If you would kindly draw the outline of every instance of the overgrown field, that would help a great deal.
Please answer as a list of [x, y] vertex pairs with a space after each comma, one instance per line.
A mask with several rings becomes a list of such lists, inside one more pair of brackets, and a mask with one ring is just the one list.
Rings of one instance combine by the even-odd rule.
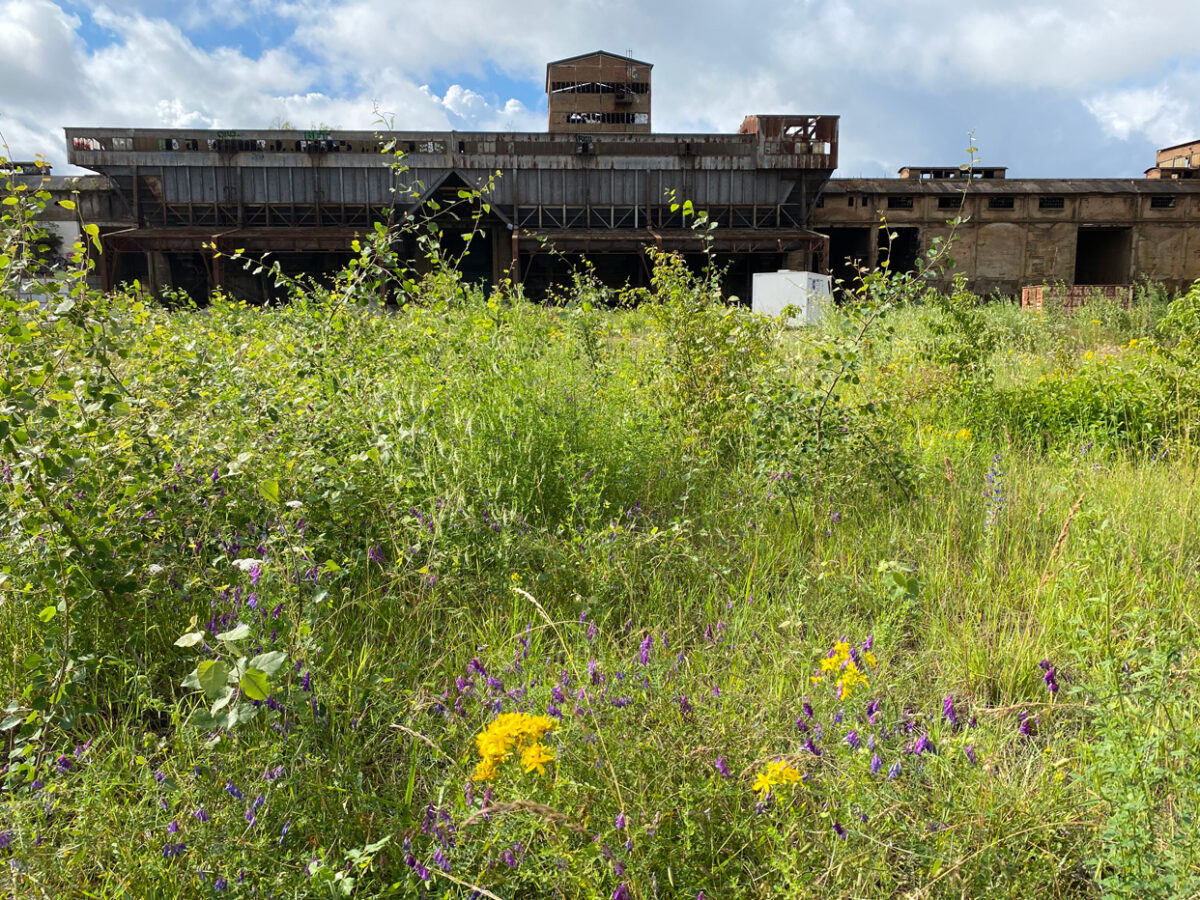
[[[4, 271], [0, 424], [0, 579], [4, 776], [0, 805], [0, 881], [13, 896], [650, 898], [835, 897], [1185, 897], [1200, 894], [1197, 504], [1200, 289], [1175, 300], [1141, 289], [1136, 305], [1037, 315], [965, 294], [913, 296], [910, 284], [877, 273], [818, 330], [791, 332], [713, 299], [713, 284], [666, 256], [637, 308], [609, 309], [584, 277], [559, 305], [464, 289], [446, 274], [410, 287], [406, 306], [380, 309], [360, 276], [265, 310], [220, 300], [201, 310], [164, 311], [129, 294], [91, 296], [75, 278], [46, 303], [22, 302]], [[5, 265], [14, 272], [23, 222], [10, 216]]]

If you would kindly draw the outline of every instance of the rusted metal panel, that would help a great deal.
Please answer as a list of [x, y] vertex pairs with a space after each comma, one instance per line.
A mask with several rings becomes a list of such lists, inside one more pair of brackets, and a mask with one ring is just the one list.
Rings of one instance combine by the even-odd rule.
[[1053, 286], [1039, 285], [1022, 288], [1021, 296], [1021, 308], [1041, 312], [1048, 306], [1052, 305], [1067, 310], [1073, 310], [1083, 306], [1092, 299], [1099, 298], [1119, 303], [1126, 309], [1132, 304], [1133, 294], [1133, 287], [1129, 285], [1107, 285], [1101, 286], [1081, 285]]

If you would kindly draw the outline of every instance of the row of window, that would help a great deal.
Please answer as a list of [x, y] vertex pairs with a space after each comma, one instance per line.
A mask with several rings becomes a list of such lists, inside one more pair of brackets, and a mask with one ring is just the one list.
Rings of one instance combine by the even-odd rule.
[[637, 124], [644, 125], [649, 123], [648, 113], [602, 112], [576, 112], [569, 114], [566, 118], [566, 122], [570, 124]]
[[[909, 210], [914, 208], [914, 196], [889, 196], [887, 203], [887, 209]], [[1011, 196], [993, 196], [988, 199], [988, 208], [996, 210], [1012, 210], [1015, 205], [1015, 198]], [[1065, 210], [1065, 197], [1039, 197], [1038, 208], [1044, 210]], [[1173, 209], [1176, 205], [1176, 196], [1156, 196], [1150, 198], [1150, 209]], [[938, 209], [960, 209], [963, 204], [963, 195], [938, 197]], [[852, 197], [848, 199], [848, 205], [853, 206], [855, 202]], [[863, 204], [867, 206], [867, 200], [863, 197]]]
[[619, 93], [642, 94], [649, 93], [650, 89], [649, 83], [635, 81], [629, 82], [572, 82], [559, 81], [551, 83], [551, 93], [584, 93], [588, 94], [597, 93]]

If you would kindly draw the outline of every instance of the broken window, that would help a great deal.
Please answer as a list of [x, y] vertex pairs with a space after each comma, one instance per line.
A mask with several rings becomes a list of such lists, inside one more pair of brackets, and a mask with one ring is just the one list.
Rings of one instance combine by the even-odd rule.
[[938, 197], [938, 209], [961, 209], [963, 205], [964, 199], [960, 193], [952, 196]]
[[1014, 209], [1014, 198], [1007, 196], [1001, 197], [993, 197], [989, 199], [988, 205], [989, 209]]
[[1152, 197], [1150, 201], [1150, 209], [1173, 209], [1176, 205], [1176, 198], [1173, 196], [1159, 196], [1157, 197]]
[[913, 209], [914, 203], [912, 196], [892, 196], [888, 198], [887, 209]]
[[1039, 209], [1057, 210], [1061, 210], [1065, 208], [1065, 199], [1061, 197], [1041, 197], [1039, 200]]

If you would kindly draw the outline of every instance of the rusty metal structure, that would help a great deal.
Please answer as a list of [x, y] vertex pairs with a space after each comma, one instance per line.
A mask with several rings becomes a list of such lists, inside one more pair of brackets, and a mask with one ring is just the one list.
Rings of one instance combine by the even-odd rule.
[[[808, 228], [817, 199], [837, 163], [837, 116], [762, 116], [750, 118], [739, 134], [537, 133], [216, 131], [70, 128], [66, 133], [71, 163], [106, 175], [112, 186], [110, 215], [103, 224], [105, 286], [137, 278], [157, 290], [170, 284], [200, 295], [217, 286], [252, 295], [255, 288], [238, 273], [228, 271], [205, 247], [271, 252], [297, 271], [337, 267], [355, 235], [370, 229], [394, 203], [406, 212], [494, 181], [481, 229], [487, 239], [472, 247], [467, 276], [493, 282], [507, 276], [538, 290], [562, 275], [563, 255], [586, 253], [596, 261], [602, 278], [637, 282], [646, 278], [644, 247], [697, 251], [703, 244], [674, 205], [690, 201], [718, 224], [712, 247], [731, 264], [731, 279], [748, 281], [753, 271], [779, 268], [790, 254], [801, 254], [805, 266], [820, 268], [827, 264], [826, 239]], [[391, 141], [404, 153], [405, 172], [393, 172], [380, 148]]]
[[548, 101], [548, 130], [552, 133], [649, 133], [651, 129], [651, 64], [601, 50], [552, 62], [547, 65], [546, 86]]
[[[688, 201], [716, 224], [709, 249], [726, 269], [725, 290], [748, 299], [753, 273], [784, 268], [814, 270], [852, 282], [859, 266], [911, 270], [937, 239], [953, 238], [952, 265], [940, 285], [961, 274], [975, 292], [1015, 295], [1035, 285], [1127, 285], [1142, 277], [1181, 287], [1200, 277], [1200, 140], [1162, 149], [1144, 179], [1019, 179], [997, 166], [905, 166], [896, 178], [831, 179], [838, 162], [839, 118], [825, 115], [756, 115], [729, 134], [661, 134], [650, 132], [651, 64], [598, 50], [549, 63], [546, 70], [549, 128], [546, 133], [486, 132], [199, 131], [168, 129], [66, 128], [69, 162], [102, 175], [65, 181], [51, 190], [86, 190], [87, 219], [102, 227], [101, 285], [137, 279], [156, 293], [174, 287], [198, 297], [217, 287], [250, 300], [270, 297], [271, 285], [230, 264], [212, 248], [272, 255], [286, 273], [336, 272], [349, 258], [351, 241], [391, 214], [421, 212], [454, 203], [460, 191], [491, 185], [487, 210], [461, 269], [466, 278], [494, 284], [508, 278], [536, 296], [569, 276], [571, 263], [586, 255], [599, 278], [611, 284], [648, 284], [647, 247], [697, 254], [706, 246], [679, 208]], [[398, 237], [401, 251], [419, 263], [421, 255], [411, 234]], [[403, 151], [405, 171], [393, 170], [387, 146]], [[454, 241], [454, 223], [445, 222], [449, 241]]]

